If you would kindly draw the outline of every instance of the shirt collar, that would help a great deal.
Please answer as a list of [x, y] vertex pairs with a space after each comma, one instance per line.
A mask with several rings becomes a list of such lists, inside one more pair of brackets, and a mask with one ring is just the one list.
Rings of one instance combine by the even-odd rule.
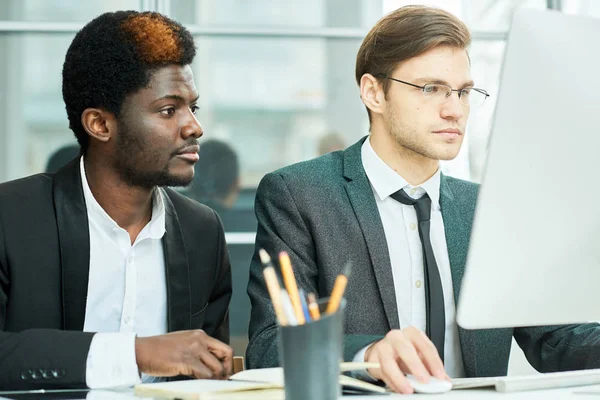
[[[81, 179], [87, 211], [88, 219], [96, 222], [106, 230], [117, 230], [122, 229], [105, 211], [96, 200], [92, 193], [86, 176], [83, 155], [80, 160], [80, 165]], [[161, 239], [166, 231], [165, 226], [165, 206], [161, 188], [155, 188], [153, 192], [152, 203], [152, 215], [150, 221], [142, 231], [147, 230], [147, 237], [154, 239]]]
[[382, 201], [400, 189], [404, 189], [407, 194], [414, 199], [418, 199], [427, 193], [432, 201], [432, 206], [439, 210], [440, 182], [441, 171], [439, 168], [434, 175], [421, 185], [415, 187], [411, 185], [401, 176], [383, 161], [377, 154], [370, 144], [370, 135], [364, 142], [361, 149], [362, 163], [367, 176], [376, 194]]

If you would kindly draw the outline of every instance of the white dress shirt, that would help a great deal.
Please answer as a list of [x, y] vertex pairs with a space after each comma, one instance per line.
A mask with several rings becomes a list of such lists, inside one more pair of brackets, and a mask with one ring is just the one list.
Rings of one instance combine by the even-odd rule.
[[[440, 193], [440, 169], [429, 180], [417, 187], [412, 186], [381, 159], [371, 146], [369, 137], [364, 143], [361, 150], [363, 166], [374, 193], [376, 202], [383, 226], [389, 251], [399, 319], [401, 329], [412, 325], [422, 331], [426, 331], [426, 316], [422, 244], [419, 236], [417, 216], [414, 206], [402, 204], [389, 196], [402, 188], [412, 198], [417, 199], [427, 193], [431, 199], [431, 222], [430, 239], [440, 274], [444, 297], [446, 327], [444, 349], [444, 363], [447, 374], [453, 378], [464, 377], [464, 368], [456, 321], [452, 279], [443, 221], [439, 203]], [[355, 361], [363, 361], [367, 346], [356, 355]]]
[[[92, 389], [135, 385], [141, 382], [135, 355], [135, 337], [157, 335], [167, 333], [167, 303], [164, 253], [161, 240], [165, 233], [165, 207], [160, 189], [154, 191], [151, 221], [143, 228], [132, 245], [128, 232], [117, 224], [96, 201], [88, 185], [82, 156], [80, 166], [84, 196], [89, 224], [90, 254], [88, 289], [83, 330], [87, 332], [99, 332], [93, 337], [87, 359], [86, 384]], [[157, 379], [143, 375], [144, 382]]]

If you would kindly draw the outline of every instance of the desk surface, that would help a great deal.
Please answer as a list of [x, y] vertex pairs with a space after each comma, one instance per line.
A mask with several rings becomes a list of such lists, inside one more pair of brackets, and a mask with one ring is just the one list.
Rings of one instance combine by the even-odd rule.
[[[521, 400], [521, 399], [534, 400], [575, 399], [600, 398], [600, 385], [588, 386], [537, 391], [528, 391], [509, 393], [501, 393], [491, 389], [477, 389], [457, 390], [446, 393], [442, 395], [429, 395], [419, 394], [418, 399], [426, 400], [429, 399], [445, 399], [452, 400], [465, 399], [469, 400], [484, 399]], [[93, 390], [87, 393], [86, 400], [130, 400], [149, 399], [133, 395], [132, 390], [118, 392], [101, 390]], [[390, 395], [347, 396], [343, 399], [362, 400], [386, 399], [401, 398], [406, 398], [406, 396], [394, 394]], [[35, 398], [58, 398], [60, 397], [47, 396], [38, 397]], [[23, 399], [35, 397], [19, 397]], [[235, 394], [230, 398], [235, 399]]]

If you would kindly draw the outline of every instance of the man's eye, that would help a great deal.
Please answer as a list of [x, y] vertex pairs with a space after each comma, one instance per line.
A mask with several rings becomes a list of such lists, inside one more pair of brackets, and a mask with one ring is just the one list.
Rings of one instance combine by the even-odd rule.
[[174, 114], [175, 113], [175, 109], [172, 107], [168, 108], [167, 108], [160, 111], [162, 114], [170, 116]]
[[424, 92], [427, 93], [434, 93], [438, 91], [440, 89], [435, 85], [425, 85], [423, 89]]
[[466, 98], [470, 96], [471, 92], [472, 89], [468, 88], [470, 89], [462, 89], [460, 93], [461, 95], [461, 97], [465, 97]]
[[190, 107], [190, 108], [193, 114], [197, 114], [196, 113], [199, 109], [199, 107], [195, 105], [193, 106]]

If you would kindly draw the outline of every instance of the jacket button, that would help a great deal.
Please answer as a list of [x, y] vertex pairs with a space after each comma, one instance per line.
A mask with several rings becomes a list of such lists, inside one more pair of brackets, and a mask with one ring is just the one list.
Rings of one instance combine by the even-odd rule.
[[31, 372], [31, 378], [35, 380], [37, 380], [41, 378], [41, 374], [38, 374], [38, 371], [34, 370], [32, 371]]
[[28, 375], [27, 371], [23, 371], [22, 373], [21, 371], [20, 378], [23, 380], [28, 380], [29, 378], [29, 373]]

